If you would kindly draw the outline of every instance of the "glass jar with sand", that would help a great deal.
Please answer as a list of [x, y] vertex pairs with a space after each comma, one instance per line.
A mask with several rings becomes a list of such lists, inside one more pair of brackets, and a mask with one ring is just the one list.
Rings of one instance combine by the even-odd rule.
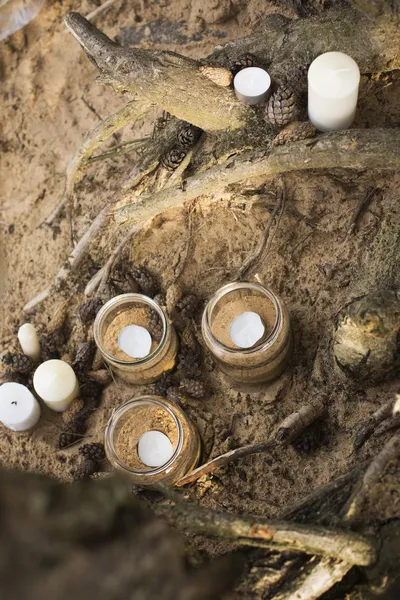
[[202, 331], [205, 343], [222, 372], [239, 383], [257, 383], [271, 381], [280, 375], [288, 364], [292, 353], [293, 341], [288, 311], [281, 299], [272, 291], [256, 283], [239, 282], [226, 285], [218, 290], [208, 303], [203, 314]]
[[113, 414], [105, 431], [105, 445], [107, 456], [114, 468], [128, 476], [136, 484], [142, 486], [151, 486], [160, 482], [172, 485], [189, 472], [197, 465], [200, 455], [200, 438], [195, 426], [179, 406], [172, 402], [160, 397], [148, 395], [135, 398], [120, 406]]
[[164, 374], [172, 370], [175, 364], [178, 346], [177, 336], [163, 309], [153, 300], [143, 295], [130, 293], [114, 297], [103, 306], [97, 315], [94, 325], [94, 336], [96, 344], [104, 359], [121, 379], [136, 384], [145, 384], [154, 382]]

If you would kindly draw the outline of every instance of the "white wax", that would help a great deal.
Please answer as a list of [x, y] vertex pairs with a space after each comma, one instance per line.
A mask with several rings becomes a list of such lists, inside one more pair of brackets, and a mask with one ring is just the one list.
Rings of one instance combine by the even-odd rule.
[[118, 347], [129, 356], [133, 358], [145, 358], [150, 352], [152, 344], [152, 339], [148, 330], [142, 326], [134, 325], [129, 325], [122, 329], [118, 337]]
[[235, 345], [241, 348], [249, 348], [255, 345], [257, 341], [263, 337], [265, 331], [265, 327], [260, 317], [256, 312], [246, 311], [232, 321], [230, 328], [231, 339]]
[[175, 453], [171, 442], [165, 434], [155, 430], [146, 432], [142, 435], [138, 443], [138, 449], [137, 449], [139, 458], [144, 465], [151, 467], [160, 467], [167, 463]]
[[77, 397], [79, 390], [78, 380], [71, 366], [61, 360], [54, 359], [45, 362], [40, 365], [34, 373], [33, 382], [34, 388], [36, 392], [43, 400], [48, 407], [57, 412], [62, 412], [66, 410], [73, 399]]
[[19, 328], [18, 335], [18, 339], [20, 343], [23, 353], [31, 358], [35, 361], [39, 361], [40, 357], [40, 346], [39, 341], [35, 327], [32, 324], [26, 323]]
[[7, 382], [0, 386], [0, 420], [5, 426], [14, 431], [24, 431], [33, 428], [37, 423], [40, 417], [40, 405], [34, 396], [26, 387], [21, 384], [12, 382]]
[[308, 114], [310, 120], [318, 130], [325, 132], [346, 129], [351, 125], [354, 119], [357, 104], [360, 75], [357, 63], [349, 56], [340, 52], [328, 52], [316, 58], [312, 63], [308, 71]]
[[261, 103], [267, 100], [270, 91], [271, 81], [269, 74], [265, 70], [258, 67], [249, 67], [243, 69], [237, 73], [234, 79], [234, 87], [237, 98], [247, 104], [253, 105]]

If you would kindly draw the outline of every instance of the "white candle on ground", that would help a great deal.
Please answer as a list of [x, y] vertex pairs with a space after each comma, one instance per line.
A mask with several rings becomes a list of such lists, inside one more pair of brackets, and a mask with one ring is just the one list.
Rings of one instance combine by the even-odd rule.
[[32, 324], [26, 323], [19, 328], [18, 335], [18, 339], [20, 343], [23, 353], [28, 356], [35, 361], [39, 361], [40, 357], [40, 346], [39, 341], [35, 327]]
[[45, 362], [40, 365], [34, 373], [33, 382], [34, 388], [36, 392], [43, 400], [48, 407], [55, 411], [60, 412], [65, 411], [74, 398], [78, 395], [79, 387], [77, 378], [71, 366], [61, 360], [54, 359]]
[[34, 396], [26, 387], [21, 384], [12, 382], [7, 382], [0, 386], [0, 421], [8, 428], [15, 431], [24, 431], [33, 428], [37, 423], [40, 417], [40, 405]]
[[257, 341], [263, 337], [265, 331], [265, 327], [260, 317], [256, 312], [246, 311], [233, 320], [230, 326], [230, 333], [233, 343], [240, 348], [249, 348], [255, 345]]
[[139, 458], [144, 465], [151, 467], [160, 467], [167, 463], [175, 453], [171, 442], [165, 434], [155, 430], [146, 432], [142, 435], [138, 443], [138, 454]]
[[152, 344], [152, 339], [148, 330], [142, 326], [134, 325], [130, 325], [123, 328], [118, 337], [118, 347], [129, 356], [133, 358], [145, 358], [150, 352]]
[[237, 98], [246, 104], [253, 105], [261, 103], [267, 100], [270, 91], [271, 81], [269, 74], [265, 70], [258, 67], [249, 67], [243, 69], [237, 73], [234, 79], [234, 87]]
[[316, 58], [312, 63], [308, 71], [308, 114], [310, 120], [318, 130], [325, 132], [345, 129], [351, 126], [354, 119], [357, 104], [360, 75], [357, 63], [349, 56], [340, 52], [328, 52]]

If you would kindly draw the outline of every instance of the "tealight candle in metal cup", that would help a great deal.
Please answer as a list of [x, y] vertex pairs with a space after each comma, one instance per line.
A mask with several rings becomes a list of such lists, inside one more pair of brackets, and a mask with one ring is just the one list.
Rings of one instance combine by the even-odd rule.
[[[202, 321], [202, 332], [205, 343], [222, 372], [237, 382], [250, 384], [270, 381], [280, 376], [287, 366], [292, 355], [293, 343], [289, 314], [283, 302], [272, 290], [268, 289], [257, 283], [239, 282], [225, 285], [217, 291], [208, 303], [204, 311]], [[247, 311], [259, 314], [265, 328], [264, 334], [250, 348], [238, 347], [234, 342], [231, 336], [230, 326], [234, 319]]]
[[[199, 460], [201, 447], [199, 434], [193, 423], [179, 406], [172, 402], [160, 397], [148, 395], [135, 398], [122, 405], [115, 411], [110, 419], [105, 432], [105, 447], [107, 456], [113, 467], [130, 478], [135, 484], [142, 486], [152, 486], [160, 482], [172, 485], [185, 475], [195, 468]], [[141, 461], [139, 442], [147, 432], [158, 432], [169, 438], [172, 445], [173, 453], [168, 455], [166, 464], [152, 468]]]
[[[164, 311], [154, 300], [144, 295], [131, 293], [114, 297], [102, 307], [96, 317], [94, 325], [94, 338], [103, 358], [120, 378], [128, 382], [136, 384], [145, 384], [157, 381], [164, 373], [168, 373], [174, 368], [178, 349], [178, 340], [175, 330]], [[143, 308], [154, 311], [154, 314], [158, 316], [162, 329], [161, 339], [157, 340], [153, 348], [148, 355], [137, 359], [131, 358], [124, 353], [119, 352], [118, 356], [110, 350], [106, 342], [107, 331], [113, 324], [117, 318], [121, 318], [130, 310]], [[116, 340], [123, 329], [116, 334]], [[126, 325], [133, 325], [136, 323], [130, 323]]]

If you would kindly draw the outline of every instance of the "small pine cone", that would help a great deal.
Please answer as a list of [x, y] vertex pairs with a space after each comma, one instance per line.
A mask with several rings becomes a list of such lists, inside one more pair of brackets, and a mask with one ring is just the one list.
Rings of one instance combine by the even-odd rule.
[[95, 318], [98, 312], [103, 305], [103, 301], [98, 297], [96, 297], [91, 299], [87, 302], [79, 306], [77, 310], [77, 314], [83, 323], [89, 325]]
[[138, 293], [140, 290], [139, 284], [137, 282], [134, 278], [131, 272], [123, 265], [119, 264], [114, 270], [112, 274], [111, 281], [113, 286], [119, 294], [130, 293]]
[[56, 329], [41, 338], [40, 343], [41, 360], [44, 362], [49, 360], [56, 359], [60, 358], [59, 346], [63, 345], [65, 341], [62, 331], [60, 329]]
[[230, 67], [233, 77], [240, 71], [245, 68], [251, 67], [255, 65], [256, 61], [254, 56], [250, 53], [246, 53], [238, 58], [231, 62]]
[[173, 386], [169, 388], [168, 387], [167, 395], [167, 399], [180, 405], [184, 405], [185, 404], [185, 400], [187, 397], [184, 392], [182, 388], [178, 386]]
[[163, 374], [159, 380], [155, 383], [154, 390], [155, 395], [165, 397], [167, 396], [168, 389], [176, 384], [174, 376], [170, 374]]
[[182, 381], [185, 390], [190, 397], [197, 399], [203, 398], [205, 395], [205, 388], [203, 382], [195, 379], [184, 378]]
[[196, 143], [200, 137], [202, 130], [194, 125], [188, 124], [183, 129], [179, 131], [178, 136], [178, 143], [182, 149], [188, 149], [192, 147]]
[[73, 400], [66, 410], [62, 413], [62, 417], [63, 421], [67, 424], [74, 420], [78, 414], [83, 409], [84, 405], [83, 399], [77, 398]]
[[5, 372], [0, 375], [0, 385], [4, 384], [5, 383], [19, 383], [23, 385], [27, 385], [27, 377], [21, 374], [22, 373], [13, 372], [15, 373], [9, 372]]
[[103, 461], [106, 457], [104, 445], [101, 443], [91, 443], [89, 444], [85, 444], [79, 448], [79, 453], [82, 457], [96, 461]]
[[87, 400], [92, 400], [97, 407], [100, 402], [101, 396], [103, 388], [103, 385], [97, 381], [91, 378], [87, 377], [84, 382], [80, 386], [80, 395], [87, 405]]
[[149, 321], [148, 328], [151, 335], [153, 339], [159, 342], [162, 338], [163, 334], [163, 325], [161, 319], [159, 315], [156, 311], [149, 307], [148, 313], [148, 317]]
[[166, 299], [165, 295], [166, 294], [160, 293], [155, 296], [154, 295], [154, 300], [159, 306], [164, 307], [166, 306]]
[[182, 297], [182, 290], [179, 284], [175, 283], [169, 286], [166, 293], [166, 305], [168, 316], [172, 316], [175, 310], [176, 306], [178, 302]]
[[131, 272], [134, 279], [138, 284], [143, 294], [153, 298], [157, 291], [157, 285], [155, 280], [152, 274], [144, 267], [137, 268], [133, 268]]
[[58, 442], [58, 448], [61, 449], [68, 447], [76, 442], [81, 441], [86, 430], [86, 422], [82, 419], [76, 418], [66, 425], [60, 434]]
[[296, 97], [294, 92], [290, 86], [283, 86], [278, 88], [276, 92], [270, 97], [266, 111], [266, 115], [267, 119], [272, 125], [282, 127], [292, 121], [295, 115], [296, 109]]
[[297, 121], [290, 123], [282, 130], [278, 134], [272, 141], [272, 146], [277, 146], [292, 142], [315, 137], [316, 133], [316, 129], [311, 122], [307, 121], [303, 122]]
[[176, 146], [168, 151], [161, 159], [161, 163], [162, 167], [169, 171], [173, 171], [177, 169], [184, 159], [187, 153], [187, 152], [180, 147]]
[[314, 452], [322, 445], [323, 441], [323, 432], [320, 421], [317, 420], [303, 431], [299, 436], [299, 437], [294, 440], [293, 445], [296, 451], [300, 454], [310, 454]]
[[202, 373], [201, 370], [201, 364], [199, 352], [190, 348], [183, 347], [180, 352], [178, 356], [179, 364], [179, 368], [182, 372], [186, 378], [192, 379], [196, 379], [200, 377]]
[[192, 326], [190, 322], [188, 322], [180, 336], [181, 346], [194, 350], [198, 351], [198, 345], [196, 337]]
[[74, 473], [74, 481], [77, 481], [87, 479], [96, 471], [97, 465], [95, 461], [90, 459], [84, 459], [81, 463], [77, 468]]
[[47, 326], [47, 330], [50, 334], [57, 331], [61, 331], [63, 328], [67, 317], [70, 304], [70, 300], [68, 299], [61, 302], [56, 308], [50, 321]]
[[185, 319], [191, 318], [195, 313], [199, 303], [198, 297], [193, 294], [188, 294], [184, 296], [177, 302], [176, 307], [181, 316]]
[[23, 354], [13, 354], [9, 352], [3, 355], [0, 359], [2, 363], [6, 366], [8, 370], [16, 372], [22, 374], [29, 374], [34, 368], [34, 363], [31, 358]]
[[79, 378], [86, 374], [91, 368], [92, 363], [95, 355], [96, 347], [95, 343], [93, 339], [80, 343], [77, 350], [75, 358], [71, 366]]

